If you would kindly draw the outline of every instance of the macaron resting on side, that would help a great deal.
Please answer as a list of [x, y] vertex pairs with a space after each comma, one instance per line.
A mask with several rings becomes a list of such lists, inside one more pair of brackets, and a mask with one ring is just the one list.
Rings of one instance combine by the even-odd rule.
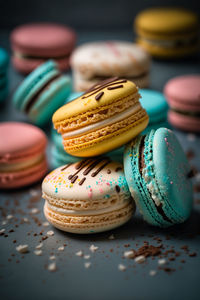
[[47, 172], [47, 163], [46, 156], [45, 152], [47, 143], [47, 139], [43, 131], [36, 127], [32, 125], [24, 123], [12, 122], [4, 122], [0, 124], [0, 188], [8, 189], [12, 188], [16, 188], [28, 185], [37, 181], [41, 179]]
[[65, 70], [69, 68], [69, 57], [75, 45], [76, 40], [76, 36], [74, 31], [70, 28], [66, 26], [61, 25], [52, 23], [34, 23], [22, 25], [14, 29], [11, 34], [11, 44], [13, 52], [12, 61], [15, 68], [19, 71], [26, 74], [32, 71], [41, 64], [50, 59], [54, 59], [58, 65], [61, 70]]
[[28, 115], [28, 116], [35, 124], [39, 125], [43, 125], [48, 122], [51, 118], [54, 111], [65, 102], [66, 98], [69, 94], [71, 89], [71, 82], [69, 77], [62, 75], [58, 69], [57, 64], [53, 61], [48, 61], [40, 66], [27, 76], [15, 92], [13, 97], [13, 101], [16, 107], [21, 111]]
[[130, 194], [124, 174], [123, 167], [120, 163], [113, 162], [108, 158], [95, 158], [81, 161], [77, 163], [63, 166], [50, 173], [44, 180], [42, 185], [43, 197], [45, 200], [44, 213], [48, 221], [57, 228], [68, 232], [85, 234], [106, 231], [117, 227], [127, 222], [132, 216], [135, 210], [135, 206]]
[[0, 102], [5, 100], [8, 94], [8, 70], [9, 58], [8, 53], [4, 50], [6, 49], [0, 48]]
[[58, 132], [62, 134], [64, 147], [67, 152], [72, 155], [86, 157], [99, 155], [115, 149], [123, 145], [136, 136], [143, 130], [145, 129], [148, 123], [148, 116], [146, 112], [140, 104], [138, 89], [134, 83], [125, 79], [119, 79], [115, 77], [104, 81], [96, 85], [80, 97], [58, 109], [53, 116], [53, 123]]
[[95, 42], [83, 44], [75, 49], [70, 59], [70, 63], [73, 70], [74, 89], [77, 91], [85, 91], [87, 90], [100, 81], [115, 76], [122, 77], [132, 81], [141, 88], [148, 87], [149, 85], [150, 57], [146, 51], [141, 47], [133, 43], [121, 41], [102, 41], [100, 42]]
[[175, 224], [184, 222], [189, 216], [191, 212], [193, 200], [193, 193], [191, 177], [191, 170], [184, 152], [174, 134], [171, 130], [164, 128], [160, 128], [157, 130], [152, 130], [146, 135], [137, 137], [137, 138], [127, 145], [124, 155], [124, 164], [125, 174], [131, 194], [144, 218], [150, 224], [161, 227], [167, 227]]
[[190, 11], [184, 9], [176, 8], [163, 7], [161, 8], [153, 8], [145, 10], [138, 14], [135, 20], [134, 25], [137, 35], [138, 35], [137, 42], [140, 45], [145, 49], [152, 55], [156, 57], [165, 58], [182, 57], [193, 54], [198, 51], [199, 47], [199, 25], [198, 18], [196, 14]]

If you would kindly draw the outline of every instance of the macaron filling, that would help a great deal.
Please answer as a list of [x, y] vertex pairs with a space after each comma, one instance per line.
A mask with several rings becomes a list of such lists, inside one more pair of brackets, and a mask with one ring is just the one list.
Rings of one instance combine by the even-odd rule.
[[186, 115], [184, 116], [198, 117], [199, 119], [200, 115], [200, 111], [187, 111], [175, 108], [176, 107], [171, 107], [170, 110], [179, 114]]
[[166, 40], [162, 40], [152, 39], [141, 37], [139, 38], [146, 42], [153, 45], [166, 48], [177, 48], [186, 47], [194, 45], [196, 45], [198, 41], [198, 36], [194, 36], [196, 37], [184, 38], [179, 38], [172, 40], [168, 40], [166, 37]]
[[70, 53], [68, 54], [56, 56], [49, 56], [51, 57], [45, 56], [41, 56], [36, 54], [34, 55], [24, 54], [20, 52], [16, 51], [14, 51], [13, 55], [18, 58], [23, 59], [29, 59], [27, 60], [32, 59], [30, 60], [35, 59], [39, 59], [44, 60], [42, 59], [48, 60], [53, 59], [57, 60], [62, 59], [69, 58], [70, 54]]

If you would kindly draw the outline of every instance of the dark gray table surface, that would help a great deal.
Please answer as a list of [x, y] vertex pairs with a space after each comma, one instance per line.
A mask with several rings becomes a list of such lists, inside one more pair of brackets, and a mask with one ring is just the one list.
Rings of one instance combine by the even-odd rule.
[[[102, 299], [116, 300], [141, 299], [199, 299], [200, 289], [199, 279], [200, 275], [200, 250], [199, 246], [200, 238], [200, 173], [197, 173], [194, 179], [195, 192], [194, 197], [194, 208], [191, 216], [187, 222], [165, 230], [149, 226], [142, 219], [138, 212], [129, 223], [113, 231], [99, 234], [82, 236], [65, 233], [55, 229], [51, 226], [46, 227], [42, 224], [46, 221], [43, 214], [43, 206], [44, 202], [41, 197], [41, 183], [19, 190], [4, 192], [0, 191], [0, 230], [5, 227], [5, 233], [0, 236], [0, 299], [5, 300], [12, 299], [44, 299], [85, 299], [89, 300]], [[162, 91], [165, 82], [173, 76], [192, 73], [198, 73], [200, 69], [200, 58], [194, 58], [180, 61], [153, 61], [151, 72], [151, 88]], [[144, 240], [155, 246], [162, 245], [161, 251], [168, 264], [159, 268], [158, 261], [159, 257], [148, 257], [143, 264], [137, 264], [131, 259], [123, 258], [124, 251], [131, 249], [137, 249], [143, 245]], [[199, 160], [200, 139], [197, 135], [175, 131], [190, 160], [191, 166], [200, 172], [200, 158]], [[93, 40], [108, 39], [119, 39], [132, 40], [132, 32], [117, 32], [93, 33], [79, 32], [79, 43]], [[5, 104], [0, 106], [0, 121], [14, 120], [21, 121], [27, 121], [26, 117], [16, 111], [12, 105], [10, 97]], [[9, 74], [10, 82], [10, 95], [23, 78], [10, 66]], [[37, 257], [34, 253], [35, 247], [45, 236], [48, 230], [54, 230], [54, 235], [43, 240], [42, 255]], [[9, 50], [8, 32], [0, 32], [0, 44]], [[23, 255], [17, 252], [15, 247], [20, 244], [29, 244], [29, 253]], [[50, 255], [56, 255], [56, 272], [50, 272], [47, 268], [50, 262]], [[85, 255], [89, 254], [90, 258], [79, 257], [74, 254], [81, 249]], [[89, 248], [92, 244], [99, 247], [95, 253], [90, 252]], [[124, 272], [118, 270], [118, 266], [121, 262], [127, 267]], [[91, 262], [90, 268], [85, 269], [84, 262]], [[148, 274], [152, 270], [156, 270], [155, 277]], [[50, 124], [44, 130], [49, 135]], [[59, 251], [58, 247], [64, 245], [64, 251]], [[182, 249], [184, 245], [188, 246], [188, 252]], [[31, 213], [33, 208], [37, 208], [36, 214]], [[109, 239], [110, 234], [114, 234], [114, 240]], [[169, 254], [163, 253], [168, 250], [172, 250]], [[194, 252], [197, 256], [188, 256]], [[176, 260], [169, 260], [170, 256], [174, 258]], [[12, 215], [11, 219], [6, 217]]]

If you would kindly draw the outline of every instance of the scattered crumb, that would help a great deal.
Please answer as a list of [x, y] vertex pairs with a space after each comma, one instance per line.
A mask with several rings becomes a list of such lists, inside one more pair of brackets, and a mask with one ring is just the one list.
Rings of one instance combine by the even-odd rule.
[[195, 180], [200, 183], [200, 172], [198, 172], [195, 176]]
[[194, 252], [187, 254], [191, 257], [193, 257], [197, 256], [197, 253], [196, 252]]
[[114, 240], [115, 239], [114, 234], [112, 234], [107, 238], [110, 240]]
[[76, 256], [80, 256], [79, 257], [83, 256], [83, 252], [81, 250], [77, 252], [76, 251]]
[[48, 266], [48, 270], [51, 272], [57, 271], [56, 270], [56, 264], [54, 261], [52, 264], [51, 262]]
[[34, 253], [35, 255], [40, 256], [42, 255], [42, 250], [35, 250]]
[[39, 209], [35, 208], [32, 208], [31, 211], [32, 214], [36, 214], [39, 213]]
[[144, 255], [139, 255], [141, 256], [138, 256], [133, 260], [137, 263], [143, 263], [146, 259]]
[[16, 247], [16, 250], [21, 253], [27, 253], [28, 251], [28, 245], [20, 245]]
[[125, 271], [126, 270], [126, 266], [122, 264], [119, 264], [118, 266], [118, 270], [123, 271]]
[[58, 251], [64, 251], [64, 246], [60, 246], [59, 248], [58, 246]]
[[7, 223], [7, 221], [5, 219], [3, 222], [2, 220], [2, 225], [6, 225]]
[[134, 258], [135, 256], [135, 252], [132, 250], [128, 251], [125, 251], [124, 253], [124, 257], [127, 258]]
[[90, 249], [90, 251], [94, 253], [99, 247], [92, 245], [91, 245], [89, 249]]
[[6, 231], [5, 230], [4, 228], [0, 230], [0, 234], [2, 234]]
[[55, 257], [57, 256], [53, 255], [48, 258], [51, 260], [55, 260], [57, 258]]
[[167, 263], [166, 259], [159, 259], [158, 262], [159, 265], [165, 265]]
[[91, 262], [85, 262], [84, 264], [85, 268], [89, 268], [91, 266]]
[[84, 255], [84, 259], [89, 259], [90, 257], [90, 255]]
[[49, 226], [51, 224], [48, 222], [44, 222], [41, 224], [45, 227]]
[[30, 192], [31, 196], [37, 196], [38, 195], [38, 191], [31, 189]]
[[37, 249], [38, 249], [42, 248], [43, 244], [42, 242], [35, 247]]
[[150, 270], [149, 275], [151, 276], [155, 276], [157, 272], [156, 270]]
[[51, 230], [46, 233], [48, 236], [53, 236], [54, 235], [54, 231]]
[[9, 220], [13, 218], [13, 215], [7, 215], [6, 219]]
[[26, 224], [27, 223], [29, 222], [28, 218], [24, 217], [26, 218], [23, 218], [23, 220]]

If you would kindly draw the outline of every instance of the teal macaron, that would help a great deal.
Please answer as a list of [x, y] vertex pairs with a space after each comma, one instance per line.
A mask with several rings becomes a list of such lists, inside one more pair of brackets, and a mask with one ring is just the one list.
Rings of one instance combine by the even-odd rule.
[[69, 76], [62, 75], [56, 63], [50, 60], [45, 63], [41, 65], [28, 75], [18, 88], [14, 94], [13, 99], [16, 108], [28, 115], [28, 116], [32, 122], [39, 126], [45, 125], [51, 118], [53, 113], [62, 105], [63, 105], [71, 90], [71, 80]]
[[0, 102], [4, 101], [7, 98], [8, 94], [8, 72], [9, 58], [8, 54], [5, 49], [1, 48], [0, 49]]
[[146, 111], [149, 116], [149, 122], [148, 126], [145, 130], [144, 132], [146, 132], [151, 129], [156, 129], [160, 127], [169, 127], [167, 120], [168, 105], [163, 93], [160, 92], [155, 90], [145, 89], [140, 89], [139, 92], [141, 96], [140, 100], [141, 104]]
[[189, 216], [191, 212], [193, 200], [193, 192], [190, 167], [184, 152], [175, 135], [170, 129], [164, 128], [158, 128], [160, 129], [150, 131], [145, 135], [140, 135], [126, 146], [124, 154], [124, 164], [125, 174], [129, 187], [131, 193], [141, 213], [146, 221], [150, 224], [161, 227], [168, 227], [172, 225], [184, 222]]

